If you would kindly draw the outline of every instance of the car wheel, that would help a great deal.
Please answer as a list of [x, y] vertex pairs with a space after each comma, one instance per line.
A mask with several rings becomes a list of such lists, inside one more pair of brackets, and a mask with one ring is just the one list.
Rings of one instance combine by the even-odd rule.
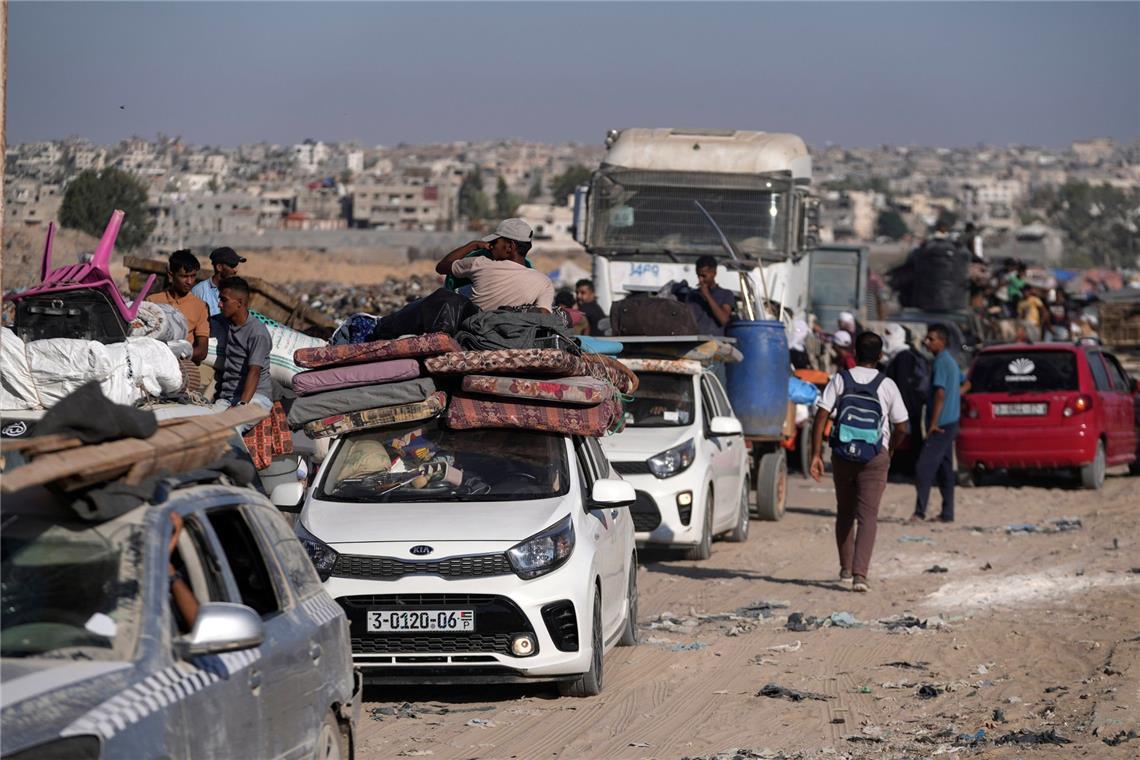
[[686, 551], [685, 559], [698, 561], [708, 559], [711, 555], [713, 516], [714, 503], [712, 490], [710, 489], [705, 508], [700, 543]]
[[575, 680], [558, 684], [562, 696], [583, 697], [596, 696], [601, 693], [603, 682], [603, 643], [601, 613], [601, 591], [596, 589], [593, 609], [592, 632], [592, 652], [590, 669]]
[[1103, 441], [1098, 441], [1093, 461], [1085, 465], [1080, 468], [1080, 479], [1082, 487], [1091, 490], [1098, 490], [1104, 485], [1106, 466], [1106, 461]]
[[751, 517], [749, 499], [751, 489], [749, 481], [745, 476], [741, 495], [739, 511], [737, 523], [727, 535], [727, 540], [731, 542], [745, 542], [748, 538]]
[[330, 712], [325, 714], [325, 718], [320, 728], [316, 748], [314, 755], [315, 760], [347, 760], [348, 756], [346, 749], [344, 736], [334, 714]]
[[777, 521], [781, 519], [785, 510], [787, 475], [787, 464], [783, 449], [763, 455], [757, 469], [756, 485], [757, 489], [757, 517], [762, 520]]
[[637, 573], [637, 558], [634, 554], [631, 558], [631, 564], [627, 592], [627, 619], [620, 638], [617, 646], [634, 646], [638, 643], [637, 635], [638, 596]]

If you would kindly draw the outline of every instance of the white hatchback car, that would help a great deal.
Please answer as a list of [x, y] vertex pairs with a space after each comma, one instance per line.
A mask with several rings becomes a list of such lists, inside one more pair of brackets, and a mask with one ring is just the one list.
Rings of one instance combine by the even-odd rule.
[[749, 476], [748, 455], [740, 421], [736, 418], [718, 377], [694, 361], [671, 362], [674, 367], [687, 368], [693, 374], [638, 370], [639, 386], [635, 399], [626, 406], [626, 427], [620, 434], [603, 439], [602, 445], [615, 470], [636, 488], [636, 500], [631, 510], [638, 543], [686, 549], [688, 558], [699, 560], [710, 557], [712, 537], [725, 532], [730, 541], [746, 541], [749, 528]]
[[[628, 508], [635, 498], [633, 488], [613, 472], [596, 439], [519, 430], [449, 430], [436, 419], [395, 428], [361, 431], [336, 440], [319, 472], [294, 530], [311, 555], [328, 593], [342, 606], [350, 622], [353, 658], [368, 682], [412, 683], [557, 681], [565, 695], [589, 696], [602, 690], [603, 653], [616, 644], [631, 645], [636, 641], [637, 586], [634, 532]], [[446, 463], [446, 472], [430, 478], [401, 476], [427, 460]]]

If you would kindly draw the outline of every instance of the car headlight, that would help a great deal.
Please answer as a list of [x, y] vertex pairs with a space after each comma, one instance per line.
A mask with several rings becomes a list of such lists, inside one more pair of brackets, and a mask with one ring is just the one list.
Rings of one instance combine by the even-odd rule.
[[322, 582], [326, 581], [331, 575], [338, 558], [338, 553], [329, 546], [305, 529], [299, 519], [295, 524], [295, 534], [309, 556]]
[[572, 519], [570, 514], [562, 520], [514, 546], [507, 551], [507, 557], [516, 574], [523, 579], [531, 579], [548, 573], [560, 566], [571, 556], [575, 541]]
[[677, 446], [654, 456], [647, 460], [648, 467], [655, 476], [662, 479], [671, 477], [682, 472], [692, 464], [695, 458], [695, 444], [693, 439], [688, 439]]

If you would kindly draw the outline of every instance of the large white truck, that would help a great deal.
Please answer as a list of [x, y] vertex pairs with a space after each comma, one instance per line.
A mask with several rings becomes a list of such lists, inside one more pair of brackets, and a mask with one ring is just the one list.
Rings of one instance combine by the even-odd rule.
[[[593, 279], [600, 305], [608, 312], [614, 302], [636, 292], [656, 291], [671, 281], [696, 283], [694, 263], [700, 255], [712, 255], [719, 260], [718, 284], [739, 294], [742, 286], [739, 272], [744, 272], [767, 313], [758, 310], [757, 318], [789, 320], [809, 313], [809, 259], [803, 255], [816, 245], [817, 202], [811, 194], [811, 158], [803, 139], [791, 134], [733, 130], [628, 129], [609, 131], [606, 140], [606, 155], [587, 186], [578, 189], [575, 205], [575, 236], [593, 256]], [[715, 220], [740, 258], [734, 261], [697, 203]]]

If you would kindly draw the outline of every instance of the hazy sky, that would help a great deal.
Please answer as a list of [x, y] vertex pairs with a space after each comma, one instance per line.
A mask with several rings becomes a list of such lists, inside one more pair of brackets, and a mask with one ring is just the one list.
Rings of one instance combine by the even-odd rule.
[[159, 131], [201, 144], [355, 139], [366, 145], [503, 137], [600, 142], [608, 128], [634, 126], [705, 127], [793, 131], [816, 145], [1025, 143], [1060, 146], [1082, 137], [1140, 138], [1140, 3], [571, 3], [67, 3], [13, 2], [9, 4], [8, 142], [80, 135], [105, 144], [135, 134], [151, 138]]

